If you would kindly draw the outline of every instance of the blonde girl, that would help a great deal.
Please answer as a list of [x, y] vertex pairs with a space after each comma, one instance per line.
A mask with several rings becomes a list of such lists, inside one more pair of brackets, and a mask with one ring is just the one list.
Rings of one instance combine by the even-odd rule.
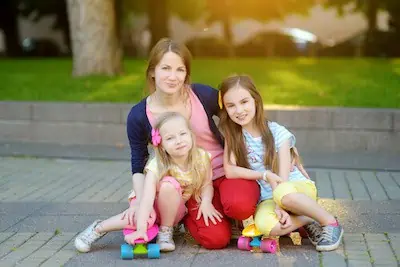
[[[142, 195], [137, 215], [137, 223], [133, 222], [125, 215], [128, 210], [105, 221], [96, 221], [77, 237], [75, 245], [79, 251], [89, 250], [92, 243], [109, 231], [124, 229], [126, 243], [134, 244], [137, 239], [148, 241], [147, 230], [157, 217], [156, 223], [160, 224], [160, 230], [157, 237], [157, 242], [160, 246], [160, 251], [175, 251], [175, 244], [173, 238], [173, 227], [179, 223], [187, 212], [185, 204], [189, 198], [193, 197], [198, 203], [197, 220], [203, 217], [204, 223], [208, 226], [210, 221], [215, 225], [217, 221], [221, 222], [222, 215], [214, 207], [212, 203], [213, 196], [212, 175], [209, 153], [196, 146], [194, 135], [187, 120], [177, 112], [168, 112], [159, 117], [152, 131], [152, 142], [155, 152], [155, 157], [148, 162], [145, 168], [145, 181]], [[134, 193], [129, 196], [131, 206], [137, 205]]]
[[197, 220], [202, 216], [207, 226], [209, 220], [214, 224], [221, 220], [222, 216], [214, 207], [212, 203], [213, 194], [212, 179], [211, 181], [212, 174], [210, 164], [210, 155], [205, 151], [197, 147], [195, 143], [195, 137], [188, 122], [180, 113], [171, 112], [161, 116], [156, 124], [152, 133], [153, 143], [155, 147], [156, 157], [148, 163], [145, 169], [146, 175], [144, 189], [144, 193], [138, 213], [137, 228], [136, 232], [132, 234], [132, 239], [141, 238], [147, 239], [146, 232], [146, 222], [153, 206], [154, 200], [156, 209], [160, 215], [160, 232], [158, 236], [158, 242], [163, 249], [169, 251], [174, 250], [175, 246], [172, 237], [172, 226], [176, 225], [183, 217], [185, 208], [186, 201], [193, 195], [199, 205]]

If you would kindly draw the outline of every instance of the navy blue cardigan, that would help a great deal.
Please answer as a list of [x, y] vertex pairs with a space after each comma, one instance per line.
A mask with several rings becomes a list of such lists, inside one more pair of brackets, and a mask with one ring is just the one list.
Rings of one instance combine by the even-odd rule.
[[[151, 135], [151, 126], [146, 114], [146, 103], [147, 97], [131, 108], [127, 118], [127, 133], [131, 150], [131, 164], [132, 174], [138, 173], [142, 173], [149, 156], [147, 148]], [[203, 106], [207, 114], [210, 128], [218, 142], [223, 146], [223, 138], [212, 118], [214, 115], [218, 116], [219, 109], [218, 104], [218, 91], [215, 89], [209, 86], [201, 84], [192, 84], [192, 89], [199, 99]]]

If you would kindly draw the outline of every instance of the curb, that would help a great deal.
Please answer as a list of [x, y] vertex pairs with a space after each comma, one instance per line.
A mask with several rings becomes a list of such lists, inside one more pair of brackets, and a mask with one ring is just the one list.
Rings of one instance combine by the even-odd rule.
[[[58, 103], [46, 102], [16, 102], [0, 101], [0, 142], [32, 142], [57, 143], [65, 145], [94, 145], [123, 146], [127, 145], [126, 130], [126, 117], [133, 104], [93, 103], [68, 103], [62, 102]], [[296, 136], [298, 149], [320, 152], [343, 152], [356, 151], [360, 152], [379, 151], [400, 152], [400, 109], [337, 108], [325, 107], [264, 106], [268, 117], [291, 130]]]

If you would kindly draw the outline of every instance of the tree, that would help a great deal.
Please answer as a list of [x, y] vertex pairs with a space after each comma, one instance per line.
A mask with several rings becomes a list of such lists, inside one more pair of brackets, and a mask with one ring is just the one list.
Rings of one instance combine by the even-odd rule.
[[287, 14], [294, 13], [306, 13], [313, 4], [315, 4], [315, 0], [304, 0], [300, 1], [292, 0], [267, 1], [263, 0], [249, 0], [245, 1], [239, 0], [188, 0], [184, 1], [178, 0], [159, 0], [156, 5], [156, 0], [139, 1], [125, 0], [125, 5], [128, 10], [135, 13], [143, 13], [148, 15], [149, 19], [149, 29], [152, 36], [151, 45], [154, 45], [160, 38], [169, 36], [169, 19], [172, 14], [176, 15], [184, 21], [193, 22], [202, 17], [206, 18], [208, 24], [218, 21], [222, 22], [224, 31], [224, 38], [229, 46], [230, 54], [233, 54], [233, 43], [232, 24], [234, 19], [253, 18], [258, 20], [265, 21], [284, 18]]
[[144, 14], [148, 15], [148, 28], [151, 34], [150, 47], [153, 47], [161, 38], [170, 36], [169, 22], [171, 15], [175, 15], [185, 21], [192, 22], [199, 18], [204, 12], [204, 0], [149, 0], [138, 1], [132, 0], [124, 0], [124, 9], [127, 13]]
[[232, 16], [234, 16], [236, 12], [235, 8], [237, 3], [237, 1], [224, 0], [216, 1], [211, 0], [207, 0], [207, 9], [209, 14], [207, 19], [207, 23], [210, 24], [216, 21], [220, 21], [223, 26], [223, 33], [224, 39], [228, 46], [228, 56], [234, 56], [234, 52], [232, 28]]
[[169, 2], [171, 1], [165, 0], [145, 0], [141, 1], [129, 0], [124, 0], [125, 9], [129, 15], [129, 13], [142, 14], [146, 14], [148, 18], [148, 28], [151, 34], [150, 47], [153, 47], [158, 40], [164, 37], [168, 37], [170, 32], [169, 27], [170, 13]]
[[115, 75], [122, 72], [122, 49], [118, 37], [119, 33], [118, 24], [116, 18], [116, 12], [118, 10], [118, 3], [113, 0], [67, 0], [68, 14], [70, 24], [73, 60], [73, 76], [83, 76], [93, 74], [98, 74]]
[[149, 29], [151, 33], [151, 38], [150, 47], [153, 47], [159, 39], [169, 36], [169, 18], [170, 18], [168, 10], [167, 1], [165, 0], [148, 0], [148, 7], [149, 25]]
[[400, 3], [392, 1], [393, 2], [388, 3], [387, 10], [389, 14], [389, 22], [388, 20], [389, 28], [390, 30], [397, 33], [398, 34], [400, 34]]
[[400, 55], [399, 45], [400, 43], [400, 2], [397, 0], [384, 0], [384, 9], [388, 12], [389, 16], [388, 22], [389, 30], [389, 35], [390, 37], [388, 41], [388, 51], [391, 56], [395, 57], [399, 57]]
[[0, 29], [2, 29], [5, 37], [5, 47], [6, 55], [11, 57], [16, 56], [20, 56], [22, 53], [20, 42], [18, 23], [18, 0], [0, 0]]
[[362, 12], [367, 20], [367, 31], [365, 37], [362, 51], [363, 51], [362, 55], [369, 55], [373, 54], [373, 48], [374, 36], [377, 30], [377, 18], [379, 9], [383, 7], [386, 0], [326, 0], [325, 5], [327, 7], [336, 7], [338, 14], [343, 15], [344, 13], [344, 8], [352, 4], [353, 6], [352, 12]]

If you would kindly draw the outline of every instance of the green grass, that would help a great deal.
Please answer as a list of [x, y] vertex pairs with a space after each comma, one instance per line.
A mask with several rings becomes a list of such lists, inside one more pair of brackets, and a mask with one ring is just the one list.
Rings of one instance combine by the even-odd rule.
[[[234, 73], [247, 73], [253, 77], [262, 94], [265, 104], [275, 104], [309, 106], [335, 106], [358, 107], [400, 108], [400, 59], [394, 60], [366, 59], [312, 59], [300, 58], [295, 59], [198, 59], [193, 62], [192, 81], [204, 83], [216, 87], [224, 77]], [[82, 78], [71, 78], [72, 61], [65, 59], [55, 59], [53, 60], [0, 60], [0, 100], [37, 101], [73, 101], [96, 102], [125, 102], [134, 103], [139, 101], [144, 95], [145, 78], [144, 74], [146, 66], [146, 60], [124, 60], [125, 74], [114, 78], [98, 76]]]

